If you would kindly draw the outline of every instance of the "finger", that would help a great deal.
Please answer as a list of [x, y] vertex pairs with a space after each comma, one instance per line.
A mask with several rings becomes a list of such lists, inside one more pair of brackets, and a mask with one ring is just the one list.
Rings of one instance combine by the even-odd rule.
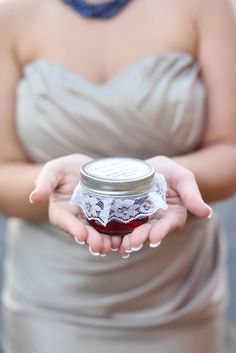
[[110, 237], [111, 239], [111, 250], [114, 252], [118, 251], [120, 246], [122, 242], [122, 237], [120, 236], [112, 236]]
[[88, 232], [87, 243], [88, 244], [90, 253], [95, 256], [99, 256], [103, 249], [103, 241], [102, 237], [94, 228], [90, 226], [86, 226]]
[[190, 171], [186, 171], [180, 176], [179, 180], [176, 185], [176, 190], [179, 194], [184, 205], [190, 212], [199, 217], [209, 217], [209, 219], [212, 215], [212, 211], [211, 207], [206, 204], [203, 200], [196, 181], [194, 176]]
[[55, 161], [51, 161], [51, 162], [46, 163], [44, 167], [42, 169], [36, 181], [36, 186], [35, 188], [30, 195], [29, 198], [30, 203], [42, 203], [47, 201], [53, 192], [60, 184], [62, 180], [64, 175], [63, 170], [59, 164]]
[[150, 223], [146, 223], [134, 229], [130, 237], [130, 244], [133, 251], [138, 251], [142, 248], [144, 243], [149, 239], [149, 233], [152, 227], [152, 224]]
[[132, 247], [130, 242], [130, 238], [131, 234], [128, 234], [124, 236], [121, 243], [119, 251], [122, 257], [124, 258], [128, 257], [126, 256], [132, 252]]
[[103, 247], [101, 251], [100, 250], [100, 255], [103, 256], [107, 255], [106, 254], [111, 252], [111, 237], [106, 235], [101, 235], [103, 244]]
[[51, 212], [49, 207], [49, 219], [51, 223], [62, 230], [66, 233], [69, 234], [75, 238], [75, 240], [79, 241], [82, 243], [86, 241], [87, 239], [88, 233], [85, 224], [80, 220], [68, 211], [64, 210], [59, 210]]
[[181, 212], [179, 213], [172, 213], [166, 214], [163, 218], [152, 223], [152, 226], [149, 233], [149, 239], [150, 243], [149, 246], [153, 248], [154, 248], [158, 247], [163, 239], [169, 234], [183, 227], [186, 221], [187, 213], [185, 212]]

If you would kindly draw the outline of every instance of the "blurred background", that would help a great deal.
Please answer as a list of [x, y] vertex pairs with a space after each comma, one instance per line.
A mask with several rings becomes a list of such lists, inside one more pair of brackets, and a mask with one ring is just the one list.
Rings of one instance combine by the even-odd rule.
[[[230, 301], [226, 315], [226, 335], [225, 339], [226, 343], [226, 349], [225, 353], [236, 353], [236, 277], [234, 274], [236, 267], [236, 200], [236, 196], [223, 202], [215, 204], [214, 208], [220, 216], [224, 225], [227, 239], [228, 243], [228, 272], [230, 291]], [[0, 216], [0, 282], [0, 290], [2, 286], [2, 266], [4, 258], [4, 247], [5, 239], [4, 232], [6, 221], [4, 217]], [[1, 341], [2, 329], [2, 321], [0, 315], [0, 353], [2, 353]], [[202, 353], [208, 353], [206, 352], [199, 352]]]

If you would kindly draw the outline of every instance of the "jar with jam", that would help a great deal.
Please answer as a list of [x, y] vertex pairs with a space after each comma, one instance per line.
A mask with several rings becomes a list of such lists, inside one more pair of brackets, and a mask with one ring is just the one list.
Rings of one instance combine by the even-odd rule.
[[165, 199], [166, 189], [165, 179], [163, 175], [156, 173], [155, 169], [150, 165], [142, 160], [130, 158], [117, 158], [107, 158], [95, 160], [88, 163], [83, 166], [80, 171], [80, 183], [75, 189], [71, 199], [71, 203], [80, 205], [89, 224], [95, 228], [98, 232], [113, 235], [124, 235], [133, 231], [133, 229], [147, 222], [150, 216], [159, 209], [166, 209], [167, 207]]

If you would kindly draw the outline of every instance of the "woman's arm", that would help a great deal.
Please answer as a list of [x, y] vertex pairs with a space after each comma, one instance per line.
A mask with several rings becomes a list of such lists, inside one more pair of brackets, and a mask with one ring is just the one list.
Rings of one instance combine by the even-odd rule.
[[200, 150], [194, 153], [174, 158], [174, 160], [188, 168], [194, 173], [203, 196], [206, 201], [215, 201], [229, 196], [236, 192], [236, 8], [236, 4], [234, 0], [201, 0], [200, 7], [197, 18], [197, 25], [199, 36], [199, 61], [201, 68], [202, 76], [207, 88], [207, 123], [205, 133]]
[[174, 160], [178, 163], [192, 171], [197, 181], [201, 194], [206, 202], [214, 202], [233, 195], [236, 191], [236, 146], [232, 144], [222, 143], [217, 143], [213, 145], [207, 146], [198, 151], [185, 156], [175, 157]]
[[20, 71], [16, 56], [15, 50], [18, 38], [19, 27], [15, 16], [19, 6], [10, 1], [9, 3], [5, 2], [0, 4], [0, 41], [1, 45], [0, 58], [0, 152], [0, 213], [12, 216], [21, 217], [32, 220], [47, 217], [47, 205], [38, 205], [30, 206], [28, 199], [28, 195], [34, 187], [35, 180], [41, 168], [41, 165], [34, 165], [28, 162], [25, 154], [17, 137], [15, 123], [15, 109], [16, 89], [17, 83], [20, 78]]

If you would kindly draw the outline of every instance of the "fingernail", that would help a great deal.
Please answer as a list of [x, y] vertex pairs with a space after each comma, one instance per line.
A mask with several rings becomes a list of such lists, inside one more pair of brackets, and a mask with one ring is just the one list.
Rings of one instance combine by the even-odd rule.
[[129, 254], [132, 253], [133, 249], [126, 249], [125, 252]]
[[101, 254], [98, 252], [94, 252], [91, 247], [90, 245], [89, 248], [89, 252], [92, 253], [90, 254], [94, 256], [98, 256]]
[[112, 251], [115, 252], [119, 250], [119, 248], [111, 248]]
[[129, 254], [121, 257], [124, 259], [127, 259], [131, 256]]
[[207, 206], [209, 210], [209, 214], [207, 218], [210, 219], [212, 218], [213, 214], [213, 210], [208, 204]]
[[105, 257], [107, 255], [105, 254], [99, 254], [101, 257]]
[[149, 247], [153, 248], [157, 248], [159, 245], [160, 247], [161, 241], [160, 241], [156, 243], [151, 243], [150, 242]]
[[141, 250], [143, 246], [143, 244], [139, 244], [141, 245], [138, 247], [134, 247], [133, 246], [132, 251], [137, 252]]
[[75, 242], [79, 244], [80, 245], [84, 245], [85, 243], [85, 241], [82, 241], [78, 240], [75, 236], [74, 238]]
[[36, 193], [36, 189], [32, 191], [29, 197], [29, 201], [32, 205], [34, 203], [32, 199], [32, 198]]

